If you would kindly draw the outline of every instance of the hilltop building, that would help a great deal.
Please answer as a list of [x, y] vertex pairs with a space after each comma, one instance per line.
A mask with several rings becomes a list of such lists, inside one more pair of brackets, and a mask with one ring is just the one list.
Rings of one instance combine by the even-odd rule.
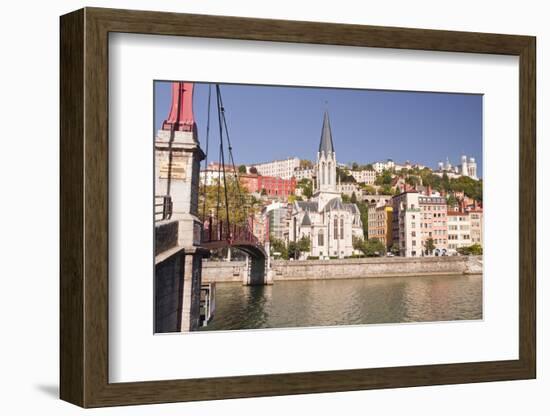
[[478, 180], [477, 171], [477, 164], [474, 157], [469, 158], [465, 155], [462, 155], [460, 161], [459, 165], [454, 166], [450, 163], [448, 157], [445, 162], [440, 161], [438, 164], [438, 169], [435, 173], [441, 176], [446, 173], [449, 178], [456, 178], [462, 176], [466, 176], [472, 178], [470, 179]]

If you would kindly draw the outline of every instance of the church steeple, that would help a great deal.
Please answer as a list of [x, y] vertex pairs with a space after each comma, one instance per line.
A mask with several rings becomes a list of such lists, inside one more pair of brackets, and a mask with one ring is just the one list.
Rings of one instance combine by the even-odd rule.
[[318, 195], [322, 193], [330, 193], [329, 198], [333, 198], [337, 192], [336, 158], [332, 137], [332, 133], [329, 118], [328, 111], [325, 111], [324, 115], [319, 148], [317, 156], [316, 173], [316, 194]]
[[332, 139], [332, 135], [329, 118], [328, 111], [325, 111], [324, 116], [322, 129], [320, 142], [319, 147], [319, 153], [324, 152], [327, 157], [330, 153], [334, 153], [334, 148]]

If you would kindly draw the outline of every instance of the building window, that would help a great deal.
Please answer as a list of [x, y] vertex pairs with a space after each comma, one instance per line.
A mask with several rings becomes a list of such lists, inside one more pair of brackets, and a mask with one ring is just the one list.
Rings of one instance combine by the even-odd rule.
[[[318, 237], [318, 246], [324, 246], [324, 235], [323, 230], [319, 230]], [[321, 254], [322, 256], [322, 253]]]
[[334, 238], [336, 241], [339, 237], [338, 236], [338, 218], [334, 218]]
[[343, 239], [344, 237], [344, 218], [341, 218], [340, 221], [340, 239]]

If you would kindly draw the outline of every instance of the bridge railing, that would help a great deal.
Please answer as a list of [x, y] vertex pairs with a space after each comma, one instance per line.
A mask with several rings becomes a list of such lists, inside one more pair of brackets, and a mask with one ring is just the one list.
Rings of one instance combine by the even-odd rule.
[[245, 241], [254, 244], [259, 244], [259, 240], [250, 229], [247, 224], [230, 224], [228, 227], [227, 223], [222, 220], [217, 220], [212, 217], [208, 217], [203, 223], [202, 238], [202, 242], [207, 243], [207, 242], [224, 241], [232, 242], [239, 241]]
[[155, 195], [154, 211], [155, 221], [161, 221], [170, 219], [172, 215], [173, 209], [173, 205], [172, 200], [170, 195]]

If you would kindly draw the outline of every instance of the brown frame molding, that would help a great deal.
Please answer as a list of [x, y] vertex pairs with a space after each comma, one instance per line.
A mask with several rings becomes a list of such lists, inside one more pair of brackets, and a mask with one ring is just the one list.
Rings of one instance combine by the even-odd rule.
[[[85, 407], [92, 407], [327, 392], [536, 378], [536, 139], [536, 37], [523, 36], [321, 23], [92, 8], [85, 8], [63, 16], [60, 20], [60, 112], [61, 147], [60, 160], [60, 234], [60, 395], [63, 400]], [[108, 383], [108, 36], [109, 32], [116, 32], [322, 44], [512, 55], [520, 57], [520, 187], [523, 202], [520, 206], [519, 323], [519, 360], [281, 374], [126, 383]]]

